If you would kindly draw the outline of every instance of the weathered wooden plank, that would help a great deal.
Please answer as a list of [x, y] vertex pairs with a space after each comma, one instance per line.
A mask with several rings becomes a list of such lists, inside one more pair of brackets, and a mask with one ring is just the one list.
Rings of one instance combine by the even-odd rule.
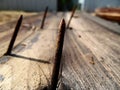
[[62, 75], [63, 75], [62, 79], [62, 83], [68, 87], [73, 89], [76, 90], [90, 90], [88, 89], [97, 90], [107, 90], [105, 89], [114, 90], [119, 90], [120, 88], [120, 80], [119, 75], [120, 77], [120, 71], [119, 67], [120, 67], [119, 57], [120, 45], [119, 47], [120, 41], [120, 36], [111, 32], [108, 31], [104, 28], [86, 19], [81, 16], [80, 18], [74, 18], [72, 22], [71, 23], [71, 28], [72, 26], [73, 30], [67, 30], [65, 40], [64, 52], [63, 59], [65, 62], [63, 67], [64, 67]]
[[[81, 14], [80, 18], [73, 18], [71, 23], [70, 26], [74, 29], [70, 30], [68, 29], [65, 35], [65, 39], [64, 46], [62, 61], [63, 61], [62, 75], [60, 80], [62, 89], [61, 90], [71, 89], [76, 90], [119, 90], [120, 88], [120, 56], [120, 36], [107, 30], [99, 25], [87, 19], [82, 17], [82, 15]], [[48, 21], [45, 30], [40, 31], [36, 31], [35, 35], [32, 36], [28, 39], [20, 44], [20, 45], [23, 49], [24, 46], [24, 50], [19, 47], [17, 47], [13, 52], [14, 54], [16, 53], [17, 55], [12, 55], [15, 57], [8, 57], [2, 58], [8, 62], [5, 63], [4, 64], [1, 60], [0, 69], [0, 89], [9, 90], [7, 89], [19, 90], [24, 89], [22, 90], [39, 89], [49, 84], [51, 76], [51, 72], [53, 67], [53, 59], [55, 54], [55, 50], [56, 38], [58, 33], [57, 30], [59, 22], [61, 15], [59, 14], [58, 13], [57, 17], [51, 17]], [[69, 13], [66, 15], [66, 19], [68, 19]], [[50, 61], [50, 64], [44, 62]], [[11, 60], [7, 61], [7, 59]]]
[[[16, 46], [16, 50], [14, 50], [12, 56], [8, 56], [8, 59], [10, 60], [5, 60], [7, 61], [3, 63], [1, 60], [2, 63], [0, 65], [0, 88], [4, 90], [10, 90], [8, 89], [17, 90], [34, 90], [38, 89], [38, 90], [48, 85], [51, 79], [51, 72], [53, 64], [52, 63], [55, 53], [56, 42], [57, 34], [57, 27], [60, 21], [60, 18], [58, 18], [55, 16], [54, 16], [50, 18], [48, 23], [49, 23], [45, 30], [40, 31], [36, 31], [32, 36], [23, 42], [17, 47]], [[18, 52], [16, 52], [19, 47], [19, 46], [23, 46], [25, 48], [23, 48]], [[51, 23], [51, 20], [55, 21]], [[54, 31], [53, 29], [54, 27]]]
[[106, 28], [106, 30], [109, 30], [115, 33], [120, 34], [120, 30], [119, 32], [120, 26], [116, 23], [114, 23], [100, 18], [95, 16], [93, 16], [87, 13], [83, 13], [83, 16], [86, 17], [86, 18], [91, 20], [95, 22], [96, 23], [100, 24], [101, 26]]
[[[117, 82], [118, 83], [120, 84], [120, 77], [119, 79], [120, 72], [119, 74], [120, 68], [119, 70], [120, 63], [119, 59], [120, 47], [119, 48], [120, 40], [120, 36], [110, 32], [106, 30], [102, 30], [105, 28], [102, 29], [101, 27], [97, 27], [96, 28], [97, 24], [93, 25], [95, 24], [91, 25], [94, 27], [88, 29], [92, 31], [92, 33], [86, 32], [85, 32], [81, 35], [85, 35], [84, 38], [81, 38], [85, 40], [83, 41], [90, 49], [95, 55], [98, 59], [108, 71]], [[92, 26], [90, 25], [92, 24], [88, 25], [90, 24], [86, 24], [86, 29], [88, 30], [87, 26], [88, 27]], [[75, 32], [78, 34], [80, 34], [80, 31]], [[89, 23], [89, 21], [86, 22]], [[83, 20], [82, 21], [83, 23]], [[96, 30], [98, 31], [95, 31]]]

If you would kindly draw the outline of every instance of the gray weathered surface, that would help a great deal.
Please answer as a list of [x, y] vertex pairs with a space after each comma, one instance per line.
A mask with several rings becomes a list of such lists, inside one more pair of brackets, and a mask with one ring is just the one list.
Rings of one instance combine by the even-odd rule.
[[[51, 72], [52, 66], [52, 62], [54, 58], [56, 44], [57, 32], [58, 28], [56, 27], [59, 25], [60, 19], [55, 16], [53, 16], [48, 20], [47, 24], [48, 23], [45, 29], [43, 30], [35, 31], [35, 33], [30, 37], [19, 45], [13, 52], [15, 55], [10, 56], [1, 58], [0, 61], [1, 62], [0, 67], [0, 89], [3, 90], [34, 90], [38, 89], [38, 90], [48, 85], [50, 81]], [[23, 46], [21, 50], [19, 50], [20, 46]], [[51, 22], [52, 19], [55, 22]]]
[[71, 24], [73, 30], [67, 30], [64, 45], [63, 59], [63, 63], [62, 82], [66, 85], [73, 90], [119, 90], [120, 88], [120, 36], [109, 31], [95, 23], [81, 16], [78, 18], [74, 18]]
[[90, 15], [90, 14], [84, 12], [83, 15], [85, 17], [88, 19], [92, 20], [94, 22], [99, 24], [103, 27], [108, 28], [105, 30], [110, 30], [116, 33], [120, 34], [120, 25], [117, 23], [108, 21], [98, 17]]
[[[71, 29], [66, 30], [64, 45], [62, 60], [62, 67], [63, 65], [62, 72], [62, 76], [60, 80], [61, 84], [60, 85], [62, 89], [60, 90], [69, 90], [71, 87], [71, 90], [120, 90], [120, 35], [114, 33], [86, 18], [82, 15], [78, 15], [80, 16], [76, 18], [73, 18], [71, 23], [70, 25], [73, 29], [69, 30]], [[32, 90], [36, 89], [41, 88], [47, 85], [51, 77], [51, 70], [53, 66], [53, 62], [49, 63], [51, 64], [46, 63], [42, 63], [46, 61], [50, 61], [54, 60], [55, 51], [56, 45], [57, 33], [58, 25], [60, 21], [60, 16], [61, 18], [62, 14], [57, 14], [57, 18], [56, 16], [51, 16], [48, 20], [47, 18], [48, 22], [46, 22], [45, 29], [40, 31], [35, 31], [36, 33], [25, 41], [24, 43], [19, 44], [25, 48], [23, 49], [16, 53], [17, 49], [19, 50], [19, 48], [18, 48], [14, 50], [14, 53], [18, 55], [25, 56], [23, 57], [11, 57], [10, 60], [5, 63], [0, 64], [0, 89], [9, 90], [7, 89], [18, 90]], [[70, 16], [70, 13], [66, 13], [66, 17], [65, 18], [67, 22]], [[9, 57], [4, 57], [6, 58], [1, 58], [6, 61]]]

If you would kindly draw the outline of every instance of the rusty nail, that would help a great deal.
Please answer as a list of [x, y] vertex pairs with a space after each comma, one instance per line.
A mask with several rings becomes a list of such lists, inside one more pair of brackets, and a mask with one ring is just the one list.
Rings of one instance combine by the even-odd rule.
[[72, 13], [67, 25], [67, 29], [68, 29], [71, 22], [72, 18], [73, 17], [75, 12], [77, 8], [77, 6], [75, 6], [72, 11]]
[[16, 26], [12, 37], [7, 51], [5, 54], [6, 55], [10, 55], [13, 47], [18, 33], [23, 19], [23, 15], [21, 15], [18, 21]]
[[44, 14], [41, 25], [41, 29], [43, 29], [45, 20], [46, 18], [47, 13], [48, 9], [48, 5], [45, 10]]
[[64, 40], [65, 31], [66, 27], [65, 21], [63, 18], [60, 24], [60, 28], [58, 38], [56, 51], [54, 64], [53, 69], [51, 83], [51, 88], [50, 86], [51, 89], [49, 90], [56, 90], [57, 85], [58, 81], [60, 67], [62, 54], [62, 51]]

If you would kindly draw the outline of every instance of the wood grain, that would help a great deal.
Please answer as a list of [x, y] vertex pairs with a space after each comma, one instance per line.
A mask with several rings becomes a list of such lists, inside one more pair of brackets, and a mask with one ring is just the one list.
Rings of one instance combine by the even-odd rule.
[[[107, 30], [99, 25], [95, 23], [94, 23], [81, 15], [80, 16], [79, 18], [74, 18], [72, 22], [71, 23], [71, 27], [74, 29], [70, 30], [68, 29], [66, 33], [64, 48], [63, 57], [63, 61], [65, 62], [63, 66], [63, 70], [61, 80], [62, 83], [73, 90], [119, 90], [120, 88], [120, 44], [120, 36]], [[70, 16], [67, 13], [66, 18]]]

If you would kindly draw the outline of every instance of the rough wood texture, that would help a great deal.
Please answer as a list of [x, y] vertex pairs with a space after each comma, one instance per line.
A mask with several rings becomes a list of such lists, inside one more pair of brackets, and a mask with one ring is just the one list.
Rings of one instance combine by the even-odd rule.
[[[73, 30], [67, 30], [65, 38], [64, 48], [63, 55], [63, 60], [61, 60], [65, 62], [63, 66], [63, 70], [61, 79], [62, 85], [65, 89], [66, 88], [73, 90], [119, 90], [120, 88], [120, 36], [109, 31], [95, 23], [85, 18], [84, 19], [82, 15], [81, 14], [79, 18], [74, 18], [72, 22], [71, 23], [71, 28], [72, 26]], [[69, 14], [65, 16], [69, 18]]]
[[[73, 18], [70, 25], [71, 29], [66, 30], [64, 45], [64, 48], [62, 58], [62, 64], [63, 68], [61, 69], [62, 73], [60, 81], [59, 88], [61, 90], [115, 90], [120, 90], [120, 35], [114, 33], [88, 19], [82, 15], [79, 14], [77, 18]], [[18, 58], [18, 56], [17, 57], [3, 57], [0, 66], [0, 89], [7, 90], [11, 89], [14, 90], [30, 90], [39, 89], [49, 84], [50, 83], [48, 83], [51, 77], [51, 72], [53, 67], [53, 63], [52, 60], [54, 60], [56, 39], [58, 33], [56, 28], [60, 21], [60, 16], [61, 18], [62, 14], [57, 14], [57, 17], [50, 17], [49, 22], [47, 22], [45, 30], [38, 32], [34, 35], [24, 42], [20, 44], [20, 48], [19, 45], [14, 51], [14, 53], [18, 55], [23, 57]], [[66, 13], [66, 15], [65, 19], [68, 20], [70, 16], [70, 13]], [[2, 61], [5, 61], [9, 59], [10, 58], [10, 60], [5, 63]], [[45, 63], [45, 61], [51, 61], [49, 65], [49, 63]], [[24, 47], [25, 48], [21, 50], [21, 46], [22, 48]], [[15, 52], [19, 51], [19, 53]]]
[[[52, 16], [49, 20], [49, 21], [45, 30], [39, 31], [38, 31], [25, 41], [20, 44], [13, 52], [14, 54], [11, 56], [1, 58], [0, 71], [0, 89], [7, 90], [34, 90], [38, 89], [39, 90], [44, 87], [48, 85], [50, 81], [52, 65], [51, 62], [53, 61], [56, 42], [57, 34], [57, 27], [60, 21], [60, 19], [55, 16]], [[55, 21], [51, 23], [51, 20]], [[22, 48], [20, 46], [25, 47], [21, 49]], [[15, 52], [18, 51], [20, 52]], [[6, 63], [5, 61], [6, 59]], [[22, 50], [19, 50], [20, 49]], [[17, 55], [14, 55], [15, 54]]]
[[[41, 21], [41, 17], [42, 19], [41, 14], [40, 12], [40, 14], [29, 16], [28, 16], [23, 19], [23, 23], [22, 24], [19, 32], [17, 36], [17, 40], [15, 41], [15, 45], [14, 46], [18, 45], [21, 41], [24, 41], [22, 40], [28, 37], [32, 34], [33, 34], [35, 30], [36, 30], [39, 25]], [[8, 46], [14, 31], [15, 26], [17, 22], [15, 21], [8, 22], [10, 21], [6, 22], [5, 24], [1, 25], [0, 26], [0, 57], [6, 53]]]
[[98, 24], [102, 26], [100, 27], [105, 27], [107, 29], [105, 30], [110, 30], [115, 33], [118, 34], [120, 34], [120, 26], [116, 23], [111, 22], [100, 18], [95, 16], [93, 16], [87, 13], [82, 13], [82, 16], [87, 18], [88, 19], [89, 19], [95, 22], [95, 23], [99, 23]]

